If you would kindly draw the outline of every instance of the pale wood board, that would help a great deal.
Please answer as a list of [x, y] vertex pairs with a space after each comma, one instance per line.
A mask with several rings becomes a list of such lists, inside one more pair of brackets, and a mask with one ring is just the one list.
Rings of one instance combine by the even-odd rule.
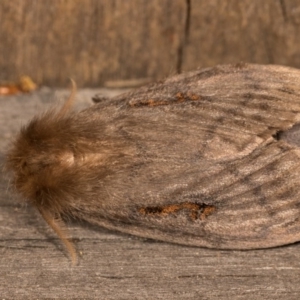
[[[271, 249], [250, 251], [221, 251], [189, 247], [141, 239], [82, 224], [71, 224], [70, 229], [80, 255], [79, 266], [73, 266], [60, 241], [33, 208], [23, 204], [17, 196], [10, 193], [6, 174], [1, 173], [0, 190], [0, 299], [41, 299], [45, 298], [76, 299], [244, 299], [299, 299], [300, 289], [299, 283], [300, 271], [300, 244]], [[45, 88], [32, 94], [6, 97], [0, 97], [0, 163], [4, 162], [4, 155], [10, 140], [20, 127], [36, 113], [49, 106], [55, 98], [63, 98], [68, 94], [67, 90], [55, 91]], [[101, 90], [79, 90], [77, 103], [78, 109], [92, 105], [90, 98], [99, 91], [106, 95], [116, 94], [120, 91]]]

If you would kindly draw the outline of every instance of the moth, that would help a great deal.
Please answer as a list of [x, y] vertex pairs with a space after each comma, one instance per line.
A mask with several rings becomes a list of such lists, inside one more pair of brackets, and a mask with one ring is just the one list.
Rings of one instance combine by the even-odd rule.
[[300, 140], [298, 132], [300, 119], [300, 70], [283, 66], [246, 64], [235, 65], [222, 65], [180, 74], [110, 99], [94, 98], [100, 102], [80, 112], [72, 111], [73, 93], [62, 108], [49, 110], [33, 118], [16, 137], [7, 156], [6, 166], [12, 175], [12, 184], [28, 203], [34, 206], [64, 243], [75, 263], [76, 251], [66, 232], [65, 219], [72, 218], [81, 220], [110, 229], [146, 238], [181, 244], [220, 249], [252, 249], [272, 247], [300, 241]]

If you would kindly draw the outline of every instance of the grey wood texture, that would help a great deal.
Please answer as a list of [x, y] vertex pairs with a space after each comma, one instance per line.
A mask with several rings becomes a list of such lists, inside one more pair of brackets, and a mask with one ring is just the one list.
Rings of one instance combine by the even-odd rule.
[[0, 0], [0, 80], [15, 80], [21, 75], [29, 75], [39, 84], [45, 84], [55, 86], [65, 86], [67, 76], [74, 78], [79, 86], [99, 86], [110, 80], [144, 78], [160, 79], [180, 71], [228, 63], [244, 62], [281, 64], [300, 67], [300, 45], [299, 41], [300, 29], [300, 2], [296, 0], [175, 0], [133, 0], [129, 1], [115, 0]]
[[[25, 205], [20, 198], [9, 190], [9, 181], [5, 173], [1, 172], [0, 183], [0, 293], [1, 299], [41, 299], [45, 298], [70, 299], [225, 299], [299, 299], [300, 291], [299, 279], [300, 275], [300, 244], [270, 249], [246, 251], [223, 251], [183, 246], [142, 239], [83, 224], [69, 224], [70, 232], [75, 242], [80, 257], [78, 266], [73, 266], [61, 242], [33, 208]], [[22, 125], [36, 113], [43, 110], [58, 99], [68, 96], [68, 90], [55, 91], [47, 88], [43, 88], [35, 93], [0, 98], [0, 163], [3, 163], [9, 142]], [[77, 110], [93, 104], [89, 98], [100, 91], [107, 96], [120, 92], [105, 90], [79, 90], [77, 97]]]

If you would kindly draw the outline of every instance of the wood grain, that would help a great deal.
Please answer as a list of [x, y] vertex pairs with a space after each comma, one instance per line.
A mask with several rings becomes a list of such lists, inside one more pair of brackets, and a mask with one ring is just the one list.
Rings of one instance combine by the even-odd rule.
[[[300, 273], [300, 244], [265, 250], [239, 251], [217, 251], [200, 248], [187, 247], [135, 238], [79, 224], [73, 225], [71, 231], [81, 255], [79, 266], [72, 267], [60, 241], [32, 208], [19, 204], [16, 197], [6, 191], [8, 184], [5, 174], [1, 173], [0, 186], [0, 294], [3, 299], [79, 298], [114, 299], [229, 299], [298, 299], [300, 291], [298, 282]], [[8, 141], [25, 121], [31, 118], [34, 113], [43, 109], [56, 98], [67, 95], [69, 91], [60, 91], [55, 94], [53, 90], [43, 89], [33, 94], [0, 98], [1, 109], [0, 114], [0, 141], [1, 147], [0, 156], [1, 164], [4, 159], [4, 154]], [[93, 90], [80, 90], [78, 94], [78, 104], [80, 108], [91, 104], [90, 97], [100, 91]]]
[[300, 67], [300, 58], [298, 54], [300, 50], [300, 45], [298, 39], [300, 32], [299, 21], [300, 23], [300, 9], [299, 2], [294, 0], [269, 1], [242, 1], [236, 0], [220, 1], [216, 0], [210, 1], [199, 1], [191, 0], [191, 10], [189, 32], [188, 38], [184, 53], [182, 70], [191, 70], [196, 67], [211, 66], [216, 64], [235, 63], [240, 61], [256, 63], [289, 65], [296, 67]]
[[145, 78], [161, 79], [182, 70], [190, 70], [200, 67], [212, 66], [221, 63], [234, 63], [242, 61], [256, 63], [272, 63], [300, 67], [299, 44], [298, 39], [300, 32], [300, 5], [298, 0], [249, 0], [241, 1], [237, 0], [211, 1], [180, 0], [176, 1], [166, 0], [141, 1], [99, 0], [45, 0], [41, 1], [27, 0], [1, 0], [0, 5], [0, 65], [1, 69], [0, 80], [17, 80], [20, 75], [30, 75], [36, 82], [54, 86], [65, 86], [68, 77], [74, 78], [79, 86], [102, 86], [106, 81]]
[[5, 0], [0, 2], [0, 18], [1, 22], [0, 31], [0, 63], [1, 69], [0, 80], [12, 80], [23, 74], [30, 75], [38, 84], [42, 83], [50, 85], [66, 85], [66, 78], [73, 77], [79, 85], [98, 86], [107, 80], [132, 78], [163, 77], [176, 71], [178, 48], [181, 44], [186, 13], [184, 0], [174, 1], [169, 0], [161, 1], [157, 0], [153, 1], [85, 0], [47, 0], [41, 1], [25, 0]]

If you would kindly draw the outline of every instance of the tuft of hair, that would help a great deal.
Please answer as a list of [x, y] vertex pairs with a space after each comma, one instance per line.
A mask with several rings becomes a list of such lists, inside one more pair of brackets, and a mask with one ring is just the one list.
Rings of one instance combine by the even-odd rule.
[[76, 137], [72, 132], [72, 125], [75, 114], [71, 110], [74, 101], [76, 90], [76, 85], [72, 79], [72, 90], [70, 96], [60, 110], [52, 109], [39, 116], [34, 117], [27, 126], [22, 127], [21, 131], [13, 142], [10, 150], [7, 155], [7, 159], [5, 165], [5, 169], [11, 172], [13, 176], [12, 185], [23, 197], [27, 201], [37, 208], [45, 220], [61, 239], [69, 252], [73, 262], [75, 264], [77, 260], [76, 252], [73, 244], [68, 240], [65, 227], [60, 217], [62, 213], [69, 209], [64, 197], [72, 187], [68, 185], [68, 168], [74, 161], [74, 150], [76, 147]]

